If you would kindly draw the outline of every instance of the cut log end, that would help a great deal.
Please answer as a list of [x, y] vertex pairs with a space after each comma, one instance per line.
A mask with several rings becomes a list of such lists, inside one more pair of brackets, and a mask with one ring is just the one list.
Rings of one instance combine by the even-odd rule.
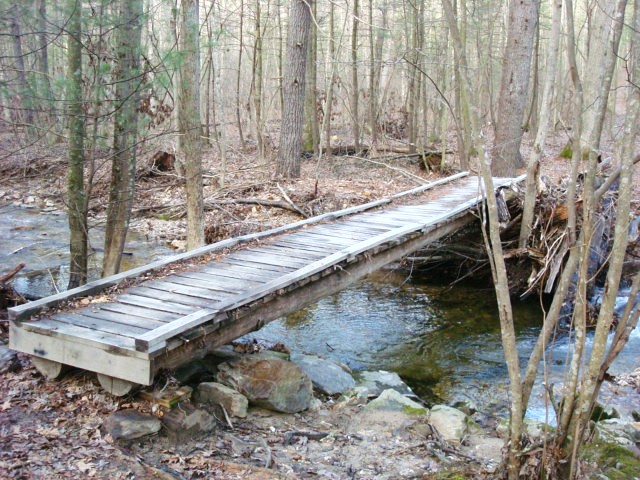
[[103, 389], [112, 395], [118, 397], [126, 395], [132, 391], [137, 385], [131, 382], [117, 378], [107, 375], [98, 373], [97, 377], [100, 384]]
[[67, 366], [59, 362], [54, 361], [40, 357], [32, 356], [31, 359], [33, 365], [46, 379], [51, 380], [58, 378], [62, 375], [67, 368]]

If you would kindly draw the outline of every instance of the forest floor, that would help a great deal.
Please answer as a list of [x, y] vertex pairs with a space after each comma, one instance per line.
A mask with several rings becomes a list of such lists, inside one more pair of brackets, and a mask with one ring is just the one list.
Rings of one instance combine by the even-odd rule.
[[[152, 405], [135, 397], [119, 399], [103, 393], [92, 375], [77, 371], [57, 382], [47, 382], [31, 365], [27, 356], [20, 353], [0, 379], [0, 478], [100, 478], [119, 479], [174, 478], [265, 479], [285, 478], [286, 468], [266, 469], [259, 466], [264, 459], [256, 459], [250, 438], [274, 446], [283, 430], [315, 430], [344, 424], [345, 418], [352, 415], [354, 406], [325, 403], [316, 413], [284, 416], [255, 411], [249, 418], [235, 424], [233, 431], [221, 424], [219, 437], [173, 444], [162, 436], [125, 445], [108, 441], [100, 428], [105, 417], [116, 410], [130, 407], [149, 412]], [[208, 148], [204, 155], [207, 242], [282, 225], [302, 218], [297, 209], [309, 216], [376, 200], [445, 175], [422, 170], [418, 163], [396, 154], [372, 153], [366, 158], [349, 156], [304, 160], [300, 179], [277, 182], [273, 179], [275, 151], [268, 151], [269, 160], [258, 160], [255, 145], [240, 149], [230, 148], [223, 176], [218, 149]], [[383, 458], [391, 459], [398, 473], [401, 465], [424, 473], [389, 478], [433, 478], [449, 466], [467, 468], [469, 476], [487, 474], [483, 466], [463, 454], [433, 456], [425, 442], [400, 436], [373, 444], [346, 438], [348, 446], [309, 441], [287, 457], [291, 463], [302, 462], [306, 467], [289, 478], [382, 478]], [[0, 204], [35, 204], [42, 207], [65, 209], [66, 146], [22, 145], [12, 131], [0, 131]], [[154, 173], [148, 168], [152, 155], [163, 147], [149, 145], [140, 159], [132, 227], [152, 240], [164, 242], [178, 250], [185, 246], [184, 193], [179, 178], [174, 172]], [[90, 219], [93, 224], [103, 223], [108, 196], [109, 172], [105, 161], [96, 169], [90, 204]], [[568, 170], [569, 161], [556, 156], [568, 139], [560, 133], [549, 140], [542, 163], [542, 173], [555, 182], [562, 181]], [[336, 464], [349, 460], [366, 466], [342, 477], [332, 473]], [[635, 168], [634, 210], [640, 214], [640, 167]], [[268, 206], [233, 202], [246, 199], [267, 200], [280, 206]], [[6, 319], [0, 327], [0, 344], [7, 341]], [[352, 460], [335, 453], [347, 448]], [[526, 140], [522, 150], [526, 160], [530, 142]], [[446, 159], [448, 166], [456, 162], [454, 154]], [[231, 438], [245, 438], [230, 447]]]

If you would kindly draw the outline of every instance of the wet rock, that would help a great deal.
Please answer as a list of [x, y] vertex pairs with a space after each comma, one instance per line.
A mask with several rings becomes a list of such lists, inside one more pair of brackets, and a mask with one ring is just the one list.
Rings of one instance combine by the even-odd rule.
[[190, 439], [197, 438], [212, 431], [215, 427], [216, 423], [215, 417], [205, 410], [197, 408], [189, 403], [182, 403], [179, 408], [172, 409], [164, 415], [162, 419], [162, 423], [167, 429], [170, 439], [176, 442], [182, 442]]
[[443, 438], [450, 442], [459, 443], [469, 431], [469, 426], [473, 423], [467, 415], [458, 409], [444, 405], [435, 405], [430, 409], [429, 423], [434, 426]]
[[6, 372], [14, 370], [16, 365], [17, 360], [17, 356], [16, 352], [3, 345], [0, 345], [0, 374], [6, 373]]
[[269, 409], [285, 413], [296, 413], [307, 409], [313, 397], [312, 383], [307, 374], [298, 366], [290, 362], [275, 358], [271, 359], [258, 356], [245, 356], [239, 359], [230, 361], [219, 365], [218, 381], [234, 389], [247, 397], [250, 403]]
[[314, 386], [323, 393], [328, 395], [341, 394], [347, 389], [355, 387], [356, 383], [352, 376], [337, 364], [329, 360], [312, 355], [300, 354], [292, 355], [291, 361], [298, 365], [310, 378]]
[[345, 394], [362, 398], [370, 398], [378, 396], [385, 390], [392, 389], [405, 396], [416, 398], [417, 397], [410, 387], [403, 382], [397, 373], [380, 370], [378, 371], [363, 371], [355, 375], [356, 379], [356, 386], [345, 392]]
[[220, 405], [224, 408], [228, 415], [236, 417], [243, 418], [247, 416], [248, 402], [247, 398], [238, 392], [222, 384], [213, 382], [205, 382], [198, 385], [195, 395], [195, 401], [198, 403], [207, 403], [216, 405]]
[[113, 440], [129, 440], [156, 433], [160, 430], [161, 426], [160, 420], [150, 415], [143, 414], [133, 409], [125, 409], [114, 413], [107, 417], [103, 423], [103, 428], [106, 434], [110, 435]]
[[364, 410], [400, 411], [408, 415], [423, 415], [429, 413], [428, 409], [393, 389], [386, 389], [377, 398], [368, 403]]

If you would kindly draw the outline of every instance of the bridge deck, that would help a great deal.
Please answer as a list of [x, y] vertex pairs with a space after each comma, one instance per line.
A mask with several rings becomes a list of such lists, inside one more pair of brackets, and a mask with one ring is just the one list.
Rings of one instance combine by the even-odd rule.
[[[353, 271], [352, 277], [332, 281], [332, 289], [337, 288], [446, 234], [458, 226], [453, 222], [466, 214], [481, 200], [478, 177], [466, 176], [448, 184], [438, 186], [433, 199], [421, 204], [399, 206], [379, 211], [354, 214], [331, 223], [308, 224], [302, 228], [270, 238], [253, 241], [251, 245], [211, 260], [199, 259], [187, 265], [176, 265], [175, 272], [158, 279], [138, 279], [134, 285], [109, 298], [99, 297], [35, 318], [29, 318], [41, 308], [54, 306], [67, 299], [91, 293], [148, 270], [143, 267], [132, 274], [120, 274], [72, 291], [10, 310], [10, 347], [42, 358], [141, 384], [150, 384], [159, 368], [177, 365], [180, 359], [236, 338], [283, 314], [297, 309], [325, 294], [326, 288], [308, 287], [335, 273]], [[495, 179], [496, 187], [511, 183], [514, 179]], [[368, 268], [354, 268], [353, 263], [372, 263]], [[290, 296], [295, 289], [297, 297]], [[380, 256], [375, 262], [370, 259]]]

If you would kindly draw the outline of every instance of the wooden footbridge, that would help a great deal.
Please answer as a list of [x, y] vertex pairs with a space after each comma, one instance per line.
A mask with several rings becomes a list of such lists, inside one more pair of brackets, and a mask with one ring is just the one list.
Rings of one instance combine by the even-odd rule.
[[[96, 372], [102, 386], [115, 395], [125, 395], [135, 384], [150, 385], [159, 369], [173, 368], [260, 327], [269, 321], [297, 310], [323, 297], [457, 229], [474, 219], [473, 210], [484, 197], [478, 177], [462, 173], [396, 195], [390, 198], [304, 220], [264, 232], [230, 239], [90, 283], [78, 288], [10, 309], [10, 348], [32, 355], [35, 366], [48, 378], [56, 378], [66, 365]], [[495, 187], [505, 186], [521, 179], [495, 178]], [[426, 191], [432, 200], [419, 199]], [[409, 204], [394, 206], [402, 200]]]

